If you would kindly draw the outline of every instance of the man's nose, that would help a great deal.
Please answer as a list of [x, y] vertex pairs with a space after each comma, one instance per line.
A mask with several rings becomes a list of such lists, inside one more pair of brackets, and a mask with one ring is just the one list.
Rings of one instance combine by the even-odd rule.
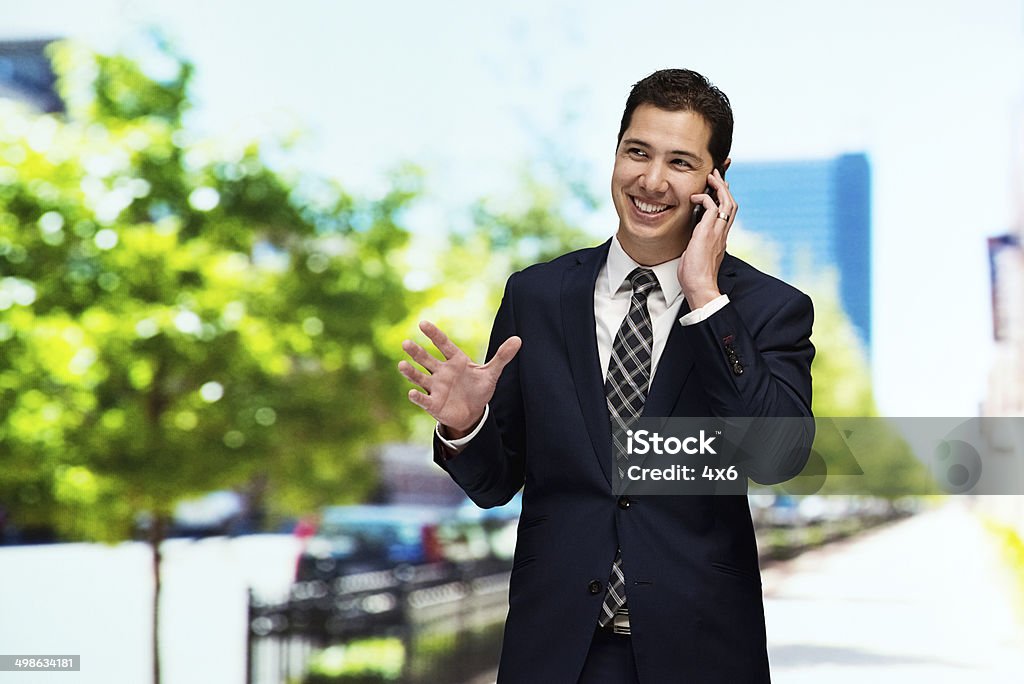
[[663, 192], [668, 189], [667, 178], [658, 164], [651, 164], [640, 177], [640, 187], [644, 192], [659, 193]]

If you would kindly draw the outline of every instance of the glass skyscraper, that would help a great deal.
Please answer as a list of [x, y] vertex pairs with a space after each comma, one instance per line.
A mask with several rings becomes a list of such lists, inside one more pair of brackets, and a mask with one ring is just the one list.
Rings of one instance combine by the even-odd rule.
[[743, 163], [737, 162], [728, 169], [727, 178], [740, 206], [739, 220], [745, 229], [764, 236], [776, 243], [780, 251], [779, 273], [772, 274], [797, 284], [829, 265], [838, 271], [840, 302], [869, 350], [871, 342], [871, 207], [870, 166], [866, 155], [858, 152], [821, 160]]

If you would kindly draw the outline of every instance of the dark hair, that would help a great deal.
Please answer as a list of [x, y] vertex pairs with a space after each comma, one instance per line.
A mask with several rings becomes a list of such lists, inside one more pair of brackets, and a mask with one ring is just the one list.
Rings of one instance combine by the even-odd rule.
[[618, 135], [617, 144], [621, 142], [623, 135], [630, 124], [633, 113], [639, 105], [648, 104], [667, 111], [689, 111], [702, 116], [712, 129], [708, 145], [714, 166], [720, 169], [731, 149], [733, 129], [733, 115], [728, 97], [699, 73], [686, 69], [665, 69], [653, 73], [634, 85], [627, 100]]

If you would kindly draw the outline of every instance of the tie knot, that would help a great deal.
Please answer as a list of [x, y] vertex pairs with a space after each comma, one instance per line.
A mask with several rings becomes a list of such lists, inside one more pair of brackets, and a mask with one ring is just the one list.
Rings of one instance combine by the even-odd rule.
[[634, 295], [639, 295], [646, 297], [652, 290], [658, 286], [658, 282], [657, 278], [652, 270], [647, 268], [637, 267], [627, 276], [632, 286]]

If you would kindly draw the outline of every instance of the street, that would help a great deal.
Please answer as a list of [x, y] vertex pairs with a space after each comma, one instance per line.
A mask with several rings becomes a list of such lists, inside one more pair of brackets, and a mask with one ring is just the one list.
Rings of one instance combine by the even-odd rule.
[[944, 508], [922, 514], [847, 541], [830, 545], [765, 569], [762, 574], [773, 681], [784, 684], [867, 682], [878, 684], [911, 682], [981, 684], [1024, 679], [1024, 618], [1019, 587], [1014, 587], [993, 540], [963, 499], [954, 496]]

